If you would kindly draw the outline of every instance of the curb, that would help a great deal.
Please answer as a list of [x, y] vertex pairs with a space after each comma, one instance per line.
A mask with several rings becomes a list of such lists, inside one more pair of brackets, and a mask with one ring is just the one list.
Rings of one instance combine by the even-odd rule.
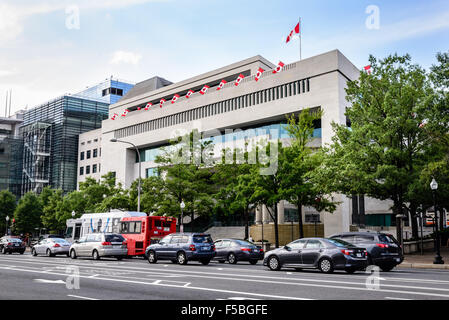
[[449, 270], [449, 265], [442, 264], [438, 265], [439, 264], [421, 263], [400, 263], [402, 264], [395, 266], [398, 268], [408, 268], [427, 269], [434, 269], [445, 270]]

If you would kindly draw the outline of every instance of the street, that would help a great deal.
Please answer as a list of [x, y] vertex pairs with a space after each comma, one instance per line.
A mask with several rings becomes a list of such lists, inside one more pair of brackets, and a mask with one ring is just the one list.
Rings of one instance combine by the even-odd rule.
[[[136, 300], [269, 300], [273, 299], [290, 300], [314, 300], [333, 299], [351, 300], [358, 299], [376, 300], [449, 299], [449, 272], [442, 270], [396, 268], [390, 272], [380, 272], [378, 280], [379, 286], [374, 288], [375, 279], [364, 271], [353, 274], [337, 271], [332, 274], [323, 274], [316, 270], [295, 271], [286, 269], [278, 272], [270, 271], [259, 262], [255, 267], [243, 262], [233, 265], [212, 262], [206, 267], [194, 261], [185, 266], [161, 262], [150, 265], [145, 259], [137, 258], [120, 261], [105, 258], [99, 261], [79, 258], [75, 260], [64, 257], [33, 257], [28, 252], [23, 255], [0, 255], [0, 299], [89, 300], [129, 299]], [[77, 285], [74, 272], [79, 272], [79, 290]]]

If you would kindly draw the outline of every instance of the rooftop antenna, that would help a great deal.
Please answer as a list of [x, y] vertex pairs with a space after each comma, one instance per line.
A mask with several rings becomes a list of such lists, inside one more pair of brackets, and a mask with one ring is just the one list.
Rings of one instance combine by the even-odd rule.
[[7, 114], [8, 104], [8, 90], [6, 91], [6, 95], [5, 110], [5, 118]]

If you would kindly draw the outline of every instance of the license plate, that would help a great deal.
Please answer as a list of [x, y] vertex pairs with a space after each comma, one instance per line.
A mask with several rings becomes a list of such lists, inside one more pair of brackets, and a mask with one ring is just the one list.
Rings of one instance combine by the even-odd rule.
[[358, 257], [362, 257], [362, 254], [361, 253], [357, 253], [356, 256]]
[[253, 249], [253, 252], [256, 253], [259, 251], [257, 249]]
[[121, 245], [113, 245], [113, 248], [117, 249], [121, 248]]
[[208, 247], [202, 247], [202, 250], [205, 251], [209, 251], [210, 250], [210, 246], [206, 246]]

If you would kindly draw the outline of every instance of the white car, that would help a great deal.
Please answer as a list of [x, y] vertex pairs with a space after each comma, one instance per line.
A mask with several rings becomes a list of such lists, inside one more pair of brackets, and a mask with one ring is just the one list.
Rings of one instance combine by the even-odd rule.
[[69, 251], [71, 244], [64, 239], [60, 238], [46, 238], [48, 239], [43, 239], [33, 246], [30, 253], [34, 256], [40, 255], [38, 254], [49, 256], [47, 257], [52, 257], [56, 255], [65, 255], [69, 258]]

